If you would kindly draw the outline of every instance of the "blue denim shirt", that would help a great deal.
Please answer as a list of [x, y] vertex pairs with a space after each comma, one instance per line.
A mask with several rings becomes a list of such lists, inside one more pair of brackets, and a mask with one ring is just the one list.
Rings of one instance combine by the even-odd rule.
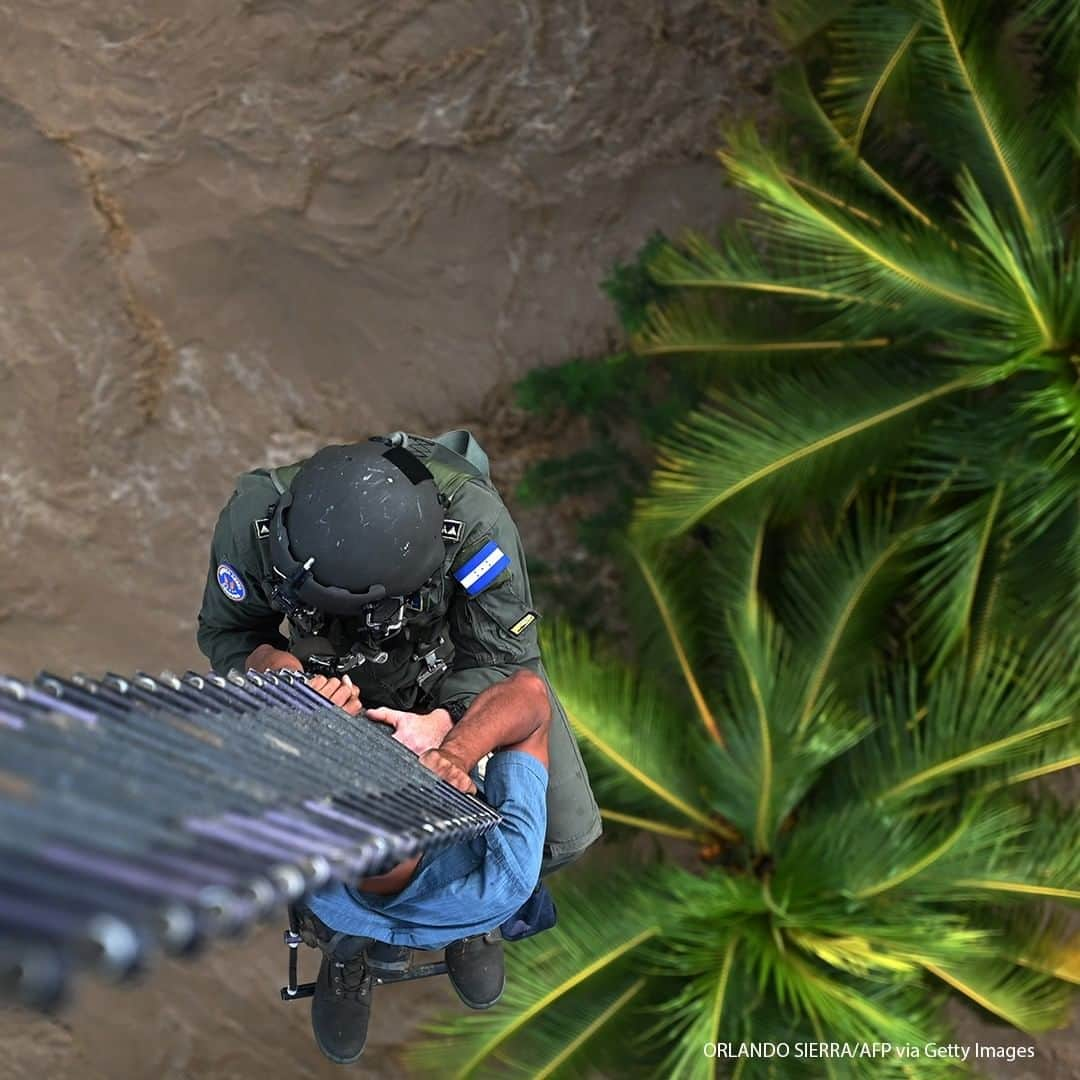
[[502, 823], [476, 839], [455, 844], [423, 859], [411, 880], [400, 893], [385, 896], [362, 892], [338, 881], [309, 896], [305, 903], [321, 921], [335, 930], [388, 943], [424, 949], [438, 949], [467, 936], [486, 932], [508, 920], [529, 898], [538, 882], [546, 824], [547, 769], [531, 755], [518, 751], [502, 751], [489, 759], [483, 784], [484, 797], [503, 817]]

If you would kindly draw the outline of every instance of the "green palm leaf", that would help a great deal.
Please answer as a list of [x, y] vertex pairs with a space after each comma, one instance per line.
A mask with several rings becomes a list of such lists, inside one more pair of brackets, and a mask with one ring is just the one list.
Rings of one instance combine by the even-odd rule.
[[1030, 752], [1076, 723], [1080, 688], [1070, 669], [1071, 657], [1062, 655], [1051, 644], [1029, 660], [1017, 649], [994, 643], [982, 656], [967, 664], [956, 663], [941, 672], [922, 693], [911, 691], [910, 677], [901, 670], [877, 694], [873, 711], [883, 722], [874, 738], [865, 742], [853, 764], [880, 806], [893, 807], [959, 778], [1009, 761], [1015, 754]]
[[795, 185], [778, 155], [765, 149], [756, 133], [745, 131], [731, 135], [731, 149], [721, 156], [733, 180], [756, 197], [770, 227], [765, 233], [803, 260], [817, 259], [821, 278], [828, 287], [859, 294], [878, 303], [921, 302], [940, 316], [950, 310], [994, 316], [1001, 314], [970, 265], [945, 239], [929, 228], [903, 237], [866, 223], [865, 218], [847, 212], [846, 192], [830, 193], [826, 188], [837, 181], [810, 177]]
[[806, 369], [797, 376], [777, 374], [730, 397], [717, 392], [660, 448], [650, 496], [638, 505], [638, 525], [666, 537], [686, 531], [725, 503], [745, 493], [764, 491], [773, 499], [796, 499], [807, 490], [820, 491], [835, 475], [851, 473], [856, 462], [865, 469], [907, 435], [926, 409], [966, 386], [965, 378], [905, 369], [895, 361], [830, 371]]
[[714, 550], [719, 553], [704, 566], [707, 575], [704, 579], [710, 596], [715, 597], [717, 609], [728, 612], [728, 621], [712, 619], [715, 640], [730, 642], [726, 632], [731, 625], [755, 634], [763, 617], [762, 580], [770, 508], [764, 504], [756, 507], [754, 512], [728, 520], [714, 534]]
[[952, 121], [959, 127], [970, 127], [976, 132], [987, 160], [987, 175], [992, 167], [1006, 194], [1022, 230], [1033, 234], [1040, 226], [1046, 186], [1036, 181], [1040, 159], [1039, 146], [1004, 94], [1005, 81], [995, 69], [991, 53], [996, 28], [985, 19], [985, 7], [976, 0], [917, 0], [916, 9], [929, 30], [919, 38], [918, 58], [927, 78], [951, 88], [952, 93], [939, 94], [943, 115], [938, 119]]
[[[662, 689], [612, 659], [597, 657], [584, 639], [561, 627], [544, 636], [545, 667], [588, 757], [595, 790], [602, 807], [656, 821], [658, 825], [688, 827], [703, 833], [725, 831], [701, 802], [702, 779], [700, 765], [705, 739], [699, 728], [692, 727], [687, 712]], [[625, 721], [633, 716], [632, 726]]]
[[802, 710], [812, 681], [811, 666], [793, 652], [774, 620], [763, 611], [755, 628], [732, 626], [731, 631], [739, 666], [727, 679], [724, 693], [727, 740], [724, 752], [712, 749], [710, 757], [720, 782], [715, 784], [711, 801], [718, 811], [752, 841], [753, 850], [761, 855], [771, 851], [781, 824], [827, 764], [853, 746], [865, 733], [865, 722], [830, 691], [820, 692], [811, 711]]
[[535, 1069], [561, 1070], [588, 1047], [590, 1040], [603, 1037], [614, 1024], [635, 1022], [627, 1019], [645, 988], [632, 962], [637, 951], [661, 932], [657, 917], [661, 896], [654, 890], [650, 879], [634, 873], [590, 877], [574, 883], [560, 882], [554, 893], [560, 910], [574, 913], [546, 934], [517, 943], [509, 952], [510, 965], [505, 996], [499, 1009], [457, 1020], [438, 1020], [426, 1028], [437, 1037], [409, 1051], [410, 1062], [422, 1070], [458, 1078], [471, 1076], [494, 1056], [510, 1071], [533, 1076]]
[[[835, 887], [855, 900], [870, 903], [881, 897], [892, 903], [907, 894], [921, 902], [962, 902], [973, 898], [1008, 903], [1013, 895], [1038, 896], [1074, 901], [1080, 900], [1079, 856], [1068, 850], [1066, 841], [1077, 838], [1076, 828], [1059, 828], [1051, 841], [1023, 805], [999, 799], [988, 806], [977, 801], [964, 810], [925, 815], [917, 818], [867, 817], [863, 819], [864, 834], [856, 838], [853, 851], [861, 854], [861, 861], [834, 870]], [[825, 827], [851, 828], [861, 817], [856, 814], [853, 819], [828, 819]], [[1036, 849], [1051, 856], [1042, 862], [1032, 852]]]
[[1078, 94], [1075, 73], [1080, 67], [1080, 7], [1075, 0], [1032, 0], [1022, 6], [1019, 16], [1020, 21], [1033, 35], [1044, 62], [1042, 69], [1044, 93], [1053, 109], [1052, 115], [1068, 114], [1068, 110], [1076, 107]]
[[[939, 228], [929, 216], [882, 175], [857, 149], [863, 133], [861, 125], [850, 139], [845, 136], [815, 96], [801, 67], [789, 69], [781, 82], [788, 110], [799, 123], [799, 130], [805, 134], [813, 134], [817, 144], [841, 174], [851, 174], [877, 195], [883, 195], [917, 220], [924, 227]], [[860, 118], [860, 124], [865, 123], [877, 98], [864, 104], [864, 116]], [[904, 38], [909, 46], [919, 27], [917, 20]], [[880, 87], [875, 87], [870, 93], [880, 92]], [[899, 48], [907, 48], [902, 41]]]
[[1063, 328], [1058, 325], [1059, 315], [1046, 305], [1054, 294], [1053, 285], [1060, 256], [1060, 243], [1050, 234], [1034, 235], [1034, 223], [1026, 233], [1017, 234], [1004, 227], [969, 172], [964, 172], [960, 182], [962, 216], [988, 262], [987, 277], [996, 280], [1000, 286], [999, 303], [1004, 310], [1012, 302], [1007, 322], [1012, 331], [1013, 349], [1018, 355], [1058, 349]]
[[776, 6], [776, 18], [782, 33], [787, 41], [793, 45], [801, 44], [818, 33], [853, 6], [855, 0], [793, 0], [784, 0]]
[[[644, 545], [630, 542], [627, 549], [633, 564], [645, 585], [654, 613], [654, 618], [662, 628], [664, 641], [676, 661], [679, 673], [703, 727], [713, 741], [722, 747], [723, 739], [717, 717], [706, 699], [694, 659], [694, 648], [690, 641], [692, 621], [688, 614], [691, 608], [684, 600], [680, 603], [679, 590], [674, 583], [677, 566], [655, 549], [649, 550]], [[686, 560], [682, 559], [682, 568], [686, 568]], [[647, 639], [645, 648], [651, 651]]]
[[[666, 244], [659, 246], [648, 264], [649, 273], [657, 283], [671, 287], [698, 289], [718, 288], [740, 290], [793, 300], [845, 305], [868, 303], [865, 298], [856, 293], [847, 293], [821, 286], [817, 263], [812, 263], [800, 270], [795, 265], [787, 276], [778, 276], [746, 237], [737, 233], [714, 244], [693, 233], [686, 233], [678, 245]], [[653, 331], [645, 336], [645, 344], [655, 347], [664, 340], [655, 323]]]
[[835, 64], [826, 84], [825, 98], [831, 114], [848, 139], [853, 150], [859, 152], [872, 118], [889, 91], [902, 82], [912, 61], [913, 46], [924, 25], [910, 11], [888, 3], [862, 3], [855, 5], [833, 25], [830, 36]]
[[1006, 904], [1026, 897], [1049, 899], [1075, 904], [1080, 902], [1080, 817], [1070, 808], [1064, 808], [1045, 796], [1027, 815], [1022, 842], [995, 853], [995, 858], [985, 860], [980, 870], [965, 875], [959, 883], [962, 888], [982, 891], [996, 903]]
[[929, 965], [926, 970], [966, 998], [1023, 1031], [1038, 1032], [1060, 1026], [1066, 1017], [1069, 999], [1069, 989], [1060, 981], [1043, 973], [1026, 970], [1002, 962], [983, 961], [969, 964], [954, 963], [947, 966]]
[[683, 1077], [687, 1080], [712, 1080], [716, 1073], [716, 1063], [701, 1051], [705, 1046], [719, 1042], [726, 1011], [730, 1009], [733, 994], [743, 989], [738, 978], [733, 978], [733, 967], [740, 939], [734, 936], [723, 946], [718, 969], [683, 981], [682, 990], [664, 1006], [664, 1026], [670, 1033], [673, 1048], [662, 1066], [662, 1075]]
[[881, 645], [888, 605], [895, 599], [903, 555], [912, 543], [913, 529], [895, 527], [892, 499], [861, 500], [848, 515], [848, 523], [837, 536], [822, 528], [814, 530], [788, 564], [780, 591], [779, 616], [792, 633], [801, 654], [810, 660], [812, 673], [805, 702], [799, 710], [799, 728], [806, 725], [822, 693], [831, 685], [841, 685], [852, 699], [863, 688], [862, 681], [871, 669], [876, 646]]
[[[980, 652], [991, 635], [1042, 636], [1048, 621], [1069, 606], [1068, 597], [1076, 595], [1080, 566], [1072, 557], [1080, 530], [1080, 481], [1075, 462], [1060, 459], [1053, 437], [1034, 438], [1019, 406], [1025, 396], [1012, 390], [997, 394], [996, 402], [976, 408], [974, 399], [966, 399], [920, 437], [909, 473], [924, 499], [945, 491], [948, 497], [938, 500], [938, 517], [928, 522], [917, 535], [918, 620], [929, 654], [943, 660], [954, 646], [965, 644]], [[1061, 644], [1077, 639], [1067, 618], [1061, 620]]]
[[975, 635], [979, 615], [993, 602], [992, 578], [1001, 543], [1000, 517], [1006, 488], [1003, 480], [988, 492], [963, 504], [920, 530], [919, 539], [926, 553], [915, 568], [919, 573], [916, 596], [919, 614], [915, 625], [925, 636], [927, 652], [940, 666], [958, 643]]
[[634, 338], [635, 351], [642, 355], [703, 354], [723, 354], [740, 358], [749, 355], [775, 356], [779, 355], [825, 353], [847, 350], [868, 350], [886, 348], [892, 341], [884, 335], [866, 338], [848, 338], [819, 333], [796, 336], [781, 335], [764, 339], [756, 335], [741, 334], [718, 313], [702, 302], [688, 299], [648, 309], [644, 328]]

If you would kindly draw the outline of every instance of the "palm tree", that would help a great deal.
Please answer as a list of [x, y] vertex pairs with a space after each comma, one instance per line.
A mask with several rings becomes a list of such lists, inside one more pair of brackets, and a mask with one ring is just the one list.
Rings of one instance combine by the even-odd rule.
[[[511, 948], [507, 1000], [497, 1011], [443, 1023], [414, 1059], [445, 1074], [715, 1076], [940, 1077], [964, 1074], [963, 1064], [925, 1049], [951, 1041], [941, 1006], [954, 996], [1027, 1033], [1061, 1023], [1080, 967], [1057, 910], [1080, 900], [1080, 822], [1041, 781], [1080, 763], [1080, 458], [1080, 305], [1076, 224], [1080, 2], [976, 3], [972, 0], [783, 0], [779, 14], [807, 60], [784, 84], [794, 130], [777, 140], [740, 130], [722, 156], [731, 177], [757, 201], [759, 217], [714, 242], [693, 236], [653, 257], [652, 275], [673, 293], [653, 308], [635, 343], [642, 355], [717, 357], [719, 386], [668, 441], [626, 547], [635, 642], [608, 653], [563, 627], [547, 637], [545, 660], [587, 754], [608, 829], [634, 838], [556, 886], [562, 921], [553, 931]], [[866, 1056], [809, 1057], [821, 1043]]]
[[551, 673], [585, 748], [607, 825], [659, 839], [659, 852], [629, 855], [556, 886], [561, 919], [555, 930], [511, 947], [507, 1000], [497, 1011], [448, 1022], [415, 1059], [447, 1076], [493, 1075], [568, 1076], [608, 1065], [612, 1075], [910, 1077], [961, 1075], [959, 1064], [943, 1058], [886, 1056], [805, 1061], [706, 1057], [704, 1046], [750, 1043], [819, 1044], [915, 1046], [950, 1042], [939, 1006], [952, 993], [1026, 1032], [1058, 1025], [1080, 971], [1045, 903], [1080, 902], [1080, 820], [1026, 782], [1080, 762], [1078, 657], [1053, 644], [1029, 649], [991, 640], [976, 658], [956, 658], [932, 673], [901, 655], [880, 617], [905, 579], [896, 566], [910, 553], [912, 526], [895, 520], [888, 504], [860, 502], [845, 512], [840, 530], [808, 526], [797, 551], [769, 551], [765, 521], [721, 529], [659, 553], [631, 548], [643, 597], [638, 624], [655, 630], [629, 660], [605, 655], [565, 628], [546, 643]]
[[[772, 139], [741, 129], [720, 156], [731, 178], [754, 201], [756, 216], [712, 242], [694, 235], [653, 255], [650, 272], [673, 296], [655, 305], [635, 345], [644, 356], [712, 355], [721, 384], [660, 451], [650, 494], [639, 506], [639, 527], [654, 537], [679, 535], [717, 511], [738, 515], [763, 496], [789, 512], [834, 493], [838, 499], [882, 469], [905, 475], [918, 498], [939, 495], [919, 543], [921, 639], [927, 653], [943, 663], [949, 653], [1024, 622], [1031, 631], [1080, 595], [1080, 199], [1078, 79], [1080, 68], [1080, 3], [1075, 0], [813, 0], [780, 0], [779, 16], [809, 58], [784, 80], [788, 128]], [[1074, 614], [1065, 632], [1080, 631]]]

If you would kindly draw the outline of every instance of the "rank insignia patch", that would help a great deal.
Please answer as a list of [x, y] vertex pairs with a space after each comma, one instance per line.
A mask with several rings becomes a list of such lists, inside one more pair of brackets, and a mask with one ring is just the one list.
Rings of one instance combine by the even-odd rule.
[[537, 620], [537, 613], [533, 611], [529, 611], [520, 619], [509, 628], [509, 633], [515, 636], [519, 636], [530, 626]]
[[216, 580], [223, 593], [231, 600], [238, 602], [245, 600], [247, 591], [242, 578], [237, 570], [227, 563], [218, 564], [216, 572]]
[[442, 529], [442, 539], [447, 543], [455, 543], [459, 541], [463, 535], [464, 523], [458, 520], [447, 518], [443, 520]]
[[510, 566], [510, 559], [494, 541], [489, 541], [464, 564], [454, 572], [454, 577], [462, 586], [470, 597], [477, 595], [485, 589], [504, 571]]

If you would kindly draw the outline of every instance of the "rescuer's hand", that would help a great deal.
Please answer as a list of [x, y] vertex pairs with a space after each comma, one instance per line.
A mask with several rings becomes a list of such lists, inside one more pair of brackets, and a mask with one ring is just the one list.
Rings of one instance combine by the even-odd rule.
[[420, 714], [388, 708], [376, 708], [368, 710], [366, 715], [372, 719], [388, 725], [394, 729], [394, 738], [418, 755], [441, 745], [444, 738], [453, 726], [449, 713], [444, 708], [439, 708], [428, 714]]
[[330, 678], [320, 675], [316, 675], [308, 678], [307, 682], [308, 686], [340, 707], [350, 715], [355, 716], [360, 712], [362, 708], [358, 689], [347, 674], [342, 678]]
[[286, 670], [303, 671], [303, 666], [300, 660], [289, 652], [277, 649], [267, 643], [257, 647], [248, 657], [246, 661], [246, 670], [253, 670], [259, 672], [268, 672], [280, 670]]
[[420, 762], [445, 780], [458, 790], [467, 793], [475, 793], [477, 789], [475, 784], [464, 767], [464, 763], [459, 761], [451, 754], [440, 749], [430, 749], [420, 755]]

